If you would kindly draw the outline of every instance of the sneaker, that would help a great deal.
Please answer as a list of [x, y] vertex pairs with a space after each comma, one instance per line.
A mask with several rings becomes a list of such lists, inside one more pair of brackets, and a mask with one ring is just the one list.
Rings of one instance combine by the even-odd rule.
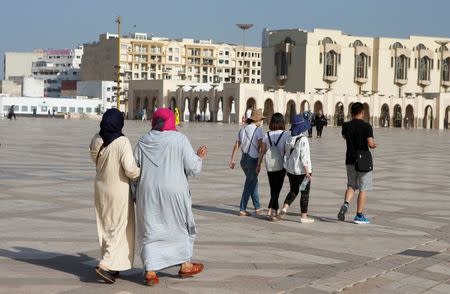
[[301, 218], [300, 221], [302, 224], [309, 224], [314, 223], [314, 219], [312, 218], [308, 218], [308, 217], [306, 218]]
[[360, 216], [359, 218], [357, 214], [354, 218], [354, 223], [359, 224], [370, 224], [370, 222], [368, 218], [363, 214], [362, 216], [361, 214], [361, 218]]
[[341, 207], [339, 212], [337, 216], [338, 220], [343, 221], [345, 220], [345, 214], [347, 213], [348, 209], [348, 205], [344, 204]]
[[287, 210], [283, 208], [284, 209], [281, 209], [279, 214], [278, 215], [278, 220], [282, 220], [285, 215], [287, 212]]

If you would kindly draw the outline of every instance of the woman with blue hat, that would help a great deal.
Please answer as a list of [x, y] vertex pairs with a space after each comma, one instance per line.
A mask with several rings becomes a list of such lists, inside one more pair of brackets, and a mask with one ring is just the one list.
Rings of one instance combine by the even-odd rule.
[[280, 220], [287, 212], [287, 210], [292, 204], [301, 191], [300, 208], [301, 206], [301, 223], [313, 223], [314, 219], [307, 217], [309, 199], [310, 185], [312, 173], [312, 166], [310, 154], [310, 148], [308, 138], [303, 133], [310, 129], [311, 125], [308, 119], [301, 115], [295, 115], [292, 121], [291, 132], [291, 137], [286, 141], [284, 163], [284, 168], [286, 169], [290, 184], [290, 191], [287, 195], [283, 207], [280, 212], [279, 216]]

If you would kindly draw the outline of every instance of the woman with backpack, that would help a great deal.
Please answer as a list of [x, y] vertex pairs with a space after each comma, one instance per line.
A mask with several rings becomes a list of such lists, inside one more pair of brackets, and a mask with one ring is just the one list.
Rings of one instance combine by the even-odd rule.
[[265, 164], [268, 176], [270, 188], [270, 194], [271, 196], [268, 208], [267, 219], [276, 221], [279, 208], [279, 197], [284, 181], [286, 171], [283, 165], [286, 141], [289, 137], [290, 133], [285, 131], [285, 121], [283, 115], [280, 113], [276, 113], [272, 115], [269, 126], [269, 131], [264, 137], [262, 142], [261, 151], [258, 162], [257, 169], [257, 173], [259, 174], [263, 158], [265, 158]]
[[234, 145], [229, 165], [231, 169], [235, 169], [235, 160], [236, 154], [239, 148], [241, 149], [242, 153], [240, 164], [245, 174], [246, 178], [240, 204], [240, 209], [239, 216], [248, 216], [251, 214], [247, 210], [248, 199], [251, 197], [255, 210], [255, 214], [259, 213], [261, 209], [260, 207], [258, 187], [258, 175], [256, 170], [262, 141], [264, 135], [261, 127], [264, 117], [261, 109], [257, 109], [252, 112], [251, 117], [247, 120], [247, 124], [245, 127], [241, 128], [238, 134], [237, 139]]
[[300, 204], [301, 210], [301, 223], [313, 223], [314, 219], [307, 217], [312, 171], [312, 165], [310, 155], [310, 148], [308, 138], [303, 133], [310, 128], [310, 122], [303, 116], [297, 115], [292, 119], [291, 136], [287, 139], [284, 161], [284, 166], [287, 172], [290, 184], [290, 191], [287, 195], [283, 207], [280, 212], [279, 219], [281, 219], [287, 212], [287, 210], [292, 204], [300, 192], [301, 194]]

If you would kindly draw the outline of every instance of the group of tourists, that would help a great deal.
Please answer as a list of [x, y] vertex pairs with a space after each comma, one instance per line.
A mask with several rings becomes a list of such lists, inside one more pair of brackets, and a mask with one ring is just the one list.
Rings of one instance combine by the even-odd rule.
[[[255, 215], [261, 214], [263, 210], [261, 207], [258, 186], [258, 177], [260, 173], [262, 164], [264, 160], [270, 187], [270, 198], [266, 218], [271, 221], [277, 221], [282, 220], [291, 205], [300, 193], [300, 222], [307, 224], [313, 223], [314, 219], [308, 216], [308, 208], [312, 176], [312, 167], [310, 145], [306, 132], [311, 130], [311, 120], [315, 121], [319, 139], [326, 120], [321, 111], [312, 118], [311, 113], [307, 112], [293, 117], [290, 130], [285, 130], [286, 123], [282, 113], [276, 113], [272, 115], [269, 125], [269, 131], [264, 133], [262, 127], [264, 117], [261, 109], [254, 109], [248, 117], [244, 126], [238, 132], [229, 163], [231, 169], [235, 168], [237, 154], [240, 148], [242, 154], [240, 164], [245, 176], [245, 181], [241, 198], [239, 216], [251, 216], [247, 210], [248, 200], [252, 199]], [[347, 149], [346, 154], [347, 187], [343, 204], [338, 213], [338, 219], [344, 221], [352, 199], [356, 190], [359, 190], [356, 214], [353, 222], [360, 224], [366, 224], [370, 222], [364, 213], [366, 198], [366, 191], [370, 190], [372, 185], [372, 158], [369, 148], [376, 148], [373, 137], [372, 127], [364, 119], [364, 108], [362, 103], [353, 103], [351, 111], [353, 119], [343, 124], [342, 135], [346, 142]], [[279, 197], [287, 174], [290, 186], [289, 191], [281, 207], [279, 205]]]
[[[204, 264], [191, 262], [196, 229], [192, 210], [192, 201], [187, 177], [201, 173], [203, 159], [207, 156], [207, 148], [203, 145], [194, 152], [188, 138], [176, 130], [176, 118], [172, 109], [162, 108], [153, 113], [151, 130], [140, 138], [133, 152], [130, 141], [123, 135], [124, 115], [116, 109], [105, 111], [100, 124], [100, 132], [93, 137], [90, 146], [90, 156], [96, 167], [95, 190], [95, 209], [99, 241], [101, 249], [101, 259], [95, 270], [97, 277], [107, 283], [112, 284], [120, 276], [119, 272], [132, 268], [136, 241], [144, 268], [144, 283], [150, 286], [160, 282], [156, 271], [178, 265], [180, 278], [191, 277], [203, 271]], [[294, 116], [289, 130], [285, 129], [286, 124], [282, 114], [276, 112], [271, 118], [268, 132], [264, 133], [262, 127], [264, 117], [261, 109], [254, 109], [237, 135], [229, 164], [230, 169], [235, 169], [237, 154], [240, 148], [242, 153], [240, 165], [245, 175], [245, 182], [241, 198], [239, 216], [251, 216], [246, 207], [251, 197], [256, 214], [262, 213], [258, 188], [258, 178], [264, 160], [270, 186], [270, 199], [266, 216], [269, 221], [281, 221], [300, 193], [300, 223], [312, 224], [315, 220], [307, 215], [313, 170], [309, 140], [305, 133], [312, 127], [308, 115], [304, 114]], [[338, 213], [338, 219], [344, 221], [355, 191], [359, 191], [355, 223], [370, 223], [364, 213], [367, 191], [371, 189], [372, 179], [372, 159], [369, 148], [375, 148], [372, 126], [363, 121], [365, 107], [360, 103], [353, 103], [351, 110], [353, 119], [343, 125], [342, 134], [347, 144], [346, 160], [347, 188], [344, 201]], [[286, 174], [289, 180], [290, 189], [281, 207], [279, 199]], [[135, 225], [137, 234], [135, 238]]]
[[[100, 132], [93, 137], [90, 146], [90, 156], [96, 167], [95, 192], [95, 208], [98, 233], [101, 250], [101, 259], [95, 270], [97, 277], [107, 283], [112, 284], [119, 276], [119, 272], [130, 269], [133, 265], [135, 241], [136, 239], [145, 273], [144, 283], [150, 286], [159, 282], [156, 271], [172, 266], [180, 265], [179, 278], [191, 277], [203, 271], [203, 264], [191, 262], [196, 229], [191, 206], [192, 202], [187, 177], [199, 174], [202, 168], [202, 160], [207, 156], [207, 148], [201, 145], [195, 153], [186, 136], [176, 131], [176, 121], [174, 113], [170, 109], [162, 108], [153, 113], [151, 130], [140, 138], [133, 152], [130, 142], [123, 134], [124, 116], [118, 109], [111, 109], [105, 112], [100, 123]], [[135, 221], [137, 230], [137, 237], [135, 240]]]

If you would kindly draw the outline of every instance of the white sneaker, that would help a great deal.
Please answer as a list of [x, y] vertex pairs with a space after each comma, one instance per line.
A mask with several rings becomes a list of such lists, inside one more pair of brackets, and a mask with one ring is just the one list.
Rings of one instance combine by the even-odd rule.
[[301, 223], [305, 224], [309, 224], [314, 223], [314, 219], [312, 218], [308, 218], [309, 217], [305, 218], [301, 218], [300, 221]]
[[283, 208], [283, 210], [282, 208], [278, 215], [278, 220], [282, 220], [286, 213], [287, 213], [287, 209]]

